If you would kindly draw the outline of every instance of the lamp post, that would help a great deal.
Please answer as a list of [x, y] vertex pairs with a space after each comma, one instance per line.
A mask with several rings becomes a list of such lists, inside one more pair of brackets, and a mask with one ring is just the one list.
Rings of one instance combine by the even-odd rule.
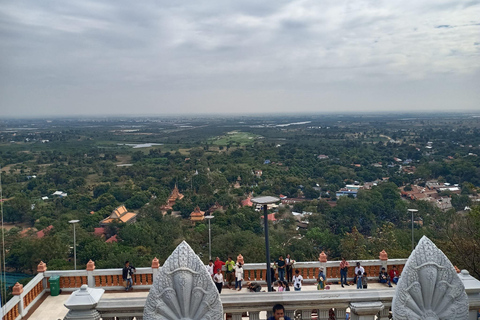
[[268, 229], [268, 219], [267, 208], [269, 204], [273, 204], [281, 200], [277, 197], [267, 196], [262, 197], [258, 197], [251, 199], [252, 203], [258, 204], [263, 206], [264, 212], [264, 225], [265, 235], [266, 257], [266, 263], [267, 283], [268, 291], [271, 292], [272, 290], [272, 284], [270, 262], [269, 242]]
[[411, 233], [412, 241], [411, 239], [412, 245], [412, 252], [414, 249], [414, 213], [418, 212], [418, 210], [416, 209], [408, 209], [408, 213], [409, 211], [411, 214]]
[[208, 219], [209, 237], [209, 260], [212, 260], [211, 251], [211, 226], [210, 222], [214, 217], [213, 215], [212, 215], [205, 216], [205, 219]]
[[76, 263], [77, 262], [76, 257], [76, 230], [75, 225], [81, 220], [70, 220], [69, 223], [72, 224], [73, 224], [74, 236], [74, 270], [78, 269], [77, 268]]

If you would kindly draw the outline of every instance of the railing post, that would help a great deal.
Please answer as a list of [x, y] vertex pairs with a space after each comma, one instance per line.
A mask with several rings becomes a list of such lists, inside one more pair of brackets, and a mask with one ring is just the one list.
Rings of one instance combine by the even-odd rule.
[[390, 316], [390, 306], [384, 305], [384, 309], [381, 310], [379, 314], [379, 320], [388, 320], [390, 319], [389, 314]]
[[87, 274], [87, 279], [88, 287], [92, 287], [91, 288], [95, 287], [95, 281], [94, 277], [93, 272], [95, 269], [95, 262], [90, 259], [86, 266]]
[[151, 264], [152, 272], [152, 282], [155, 281], [156, 277], [158, 273], [159, 267], [159, 260], [155, 257], [152, 261], [152, 266]]
[[12, 295], [17, 296], [19, 296], [18, 309], [19, 315], [20, 315], [22, 319], [25, 314], [24, 313], [24, 304], [23, 299], [21, 295], [23, 292], [23, 285], [17, 282], [14, 286], [12, 290]]
[[379, 259], [381, 260], [381, 268], [385, 268], [385, 269], [388, 273], [387, 264], [388, 260], [388, 256], [385, 250], [382, 250], [379, 255]]
[[[248, 312], [249, 316], [249, 320], [259, 320], [260, 318], [259, 316], [260, 312], [258, 311], [250, 311]], [[292, 318], [291, 316], [290, 318]]]
[[44, 276], [42, 282], [43, 288], [46, 290], [48, 288], [47, 284], [47, 278], [45, 276], [45, 272], [47, 271], [47, 267], [45, 263], [42, 261], [38, 264], [37, 269], [37, 273], [43, 273]]
[[293, 310], [285, 310], [285, 315], [292, 319], [293, 319], [295, 315], [295, 311]]
[[242, 312], [237, 312], [239, 313], [232, 313], [232, 318], [230, 319], [235, 320], [242, 320]]
[[346, 317], [346, 309], [344, 308], [338, 309], [340, 308], [335, 308], [335, 318], [338, 319], [345, 319]]
[[[326, 267], [327, 261], [327, 256], [323, 250], [319, 255], [320, 268], [323, 268], [326, 276], [327, 271]], [[316, 278], [315, 274], [314, 277], [315, 278]]]
[[311, 314], [312, 316], [312, 309], [307, 309], [309, 310], [302, 310], [301, 313], [301, 318], [302, 320], [307, 319], [312, 319]]
[[366, 302], [350, 303], [351, 315], [351, 320], [375, 320], [379, 312], [385, 308], [382, 302], [376, 301], [378, 302]]
[[321, 320], [328, 320], [329, 318], [329, 309], [318, 309], [318, 319]]
[[101, 316], [97, 310], [95, 309], [99, 301], [105, 290], [103, 289], [96, 289], [90, 288], [86, 285], [82, 285], [80, 289], [72, 293], [68, 300], [65, 302], [64, 306], [69, 310], [67, 314], [64, 318], [64, 320], [100, 320]]

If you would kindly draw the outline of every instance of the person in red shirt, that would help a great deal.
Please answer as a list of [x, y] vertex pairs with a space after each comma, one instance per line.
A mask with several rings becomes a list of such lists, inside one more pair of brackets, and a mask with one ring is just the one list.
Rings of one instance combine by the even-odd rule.
[[222, 270], [222, 266], [225, 265], [225, 262], [221, 261], [219, 257], [216, 257], [214, 264], [214, 269], [215, 271], [219, 269]]
[[396, 267], [397, 266], [393, 266], [389, 273], [391, 282], [395, 283], [393, 284], [397, 284], [397, 283], [399, 279], [399, 275], [400, 275]]

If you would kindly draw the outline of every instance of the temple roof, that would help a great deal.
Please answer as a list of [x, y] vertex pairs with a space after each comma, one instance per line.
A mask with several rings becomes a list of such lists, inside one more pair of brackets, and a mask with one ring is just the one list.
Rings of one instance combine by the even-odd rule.
[[190, 215], [190, 219], [194, 221], [199, 221], [204, 220], [204, 216], [205, 212], [200, 210], [199, 206], [196, 206], [196, 207], [192, 213]]
[[103, 224], [108, 224], [114, 222], [114, 221], [119, 222], [128, 223], [126, 222], [131, 222], [135, 221], [135, 216], [136, 218], [137, 214], [132, 212], [128, 212], [128, 211], [124, 205], [122, 205], [113, 210], [111, 215], [105, 219], [104, 219], [100, 222], [101, 226]]

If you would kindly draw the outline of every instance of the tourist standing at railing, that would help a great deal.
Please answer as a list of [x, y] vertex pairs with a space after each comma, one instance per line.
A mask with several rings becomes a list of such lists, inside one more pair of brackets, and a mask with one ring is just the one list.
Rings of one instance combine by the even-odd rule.
[[362, 277], [363, 273], [359, 269], [356, 275], [356, 279], [357, 289], [361, 289], [363, 288]]
[[285, 316], [285, 310], [282, 304], [277, 304], [273, 306], [273, 316], [270, 317], [266, 320], [291, 320], [289, 317]]
[[362, 274], [362, 285], [363, 289], [367, 289], [368, 287], [368, 276], [366, 272]]
[[340, 269], [341, 281], [341, 285], [343, 288], [345, 284], [346, 285], [349, 286], [347, 282], [347, 276], [349, 264], [344, 257], [342, 257], [342, 261], [340, 263]]
[[217, 257], [215, 258], [214, 267], [214, 271], [216, 274], [216, 270], [220, 269], [221, 270], [223, 265], [225, 265], [225, 262], [221, 261], [219, 257]]
[[221, 293], [223, 285], [223, 275], [221, 271], [221, 269], [217, 269], [217, 273], [214, 275], [213, 280], [216, 286], [219, 293]]
[[358, 271], [361, 271], [362, 276], [363, 275], [365, 271], [363, 267], [361, 266], [360, 262], [358, 262], [356, 263], [355, 272], [354, 283], [357, 283]]
[[279, 280], [284, 281], [285, 279], [285, 268], [286, 264], [284, 258], [283, 260], [283, 256], [279, 256], [279, 258], [276, 262], [277, 267], [278, 271], [278, 274]]
[[241, 263], [237, 263], [235, 267], [235, 276], [236, 280], [235, 281], [235, 289], [239, 288], [238, 289], [239, 292], [242, 288], [242, 281], [244, 277], [244, 270]]
[[235, 280], [235, 262], [231, 259], [233, 258], [229, 256], [226, 263], [225, 262], [226, 270], [226, 283], [228, 288], [231, 289], [232, 287], [232, 282], [236, 281]]
[[319, 273], [317, 279], [317, 290], [323, 290], [325, 289], [326, 277], [323, 271], [323, 268], [319, 268]]
[[122, 277], [125, 284], [125, 291], [127, 291], [131, 289], [133, 284], [132, 274], [136, 271], [135, 267], [131, 266], [130, 267], [129, 261], [125, 261], [125, 266], [122, 270]]
[[390, 270], [390, 276], [391, 282], [394, 282], [392, 283], [397, 284], [399, 278], [399, 274], [395, 265], [394, 267], [393, 265], [392, 270]]
[[213, 279], [214, 271], [214, 264], [213, 260], [210, 260], [208, 265], [206, 267], [207, 271]]
[[297, 291], [301, 291], [301, 289], [303, 282], [303, 278], [300, 274], [299, 270], [297, 268], [295, 271], [295, 277], [294, 275], [293, 280], [294, 290]]
[[290, 254], [287, 254], [286, 259], [285, 257], [286, 269], [286, 280], [290, 283], [292, 282], [293, 276], [293, 263], [295, 262], [292, 258], [291, 260]]

